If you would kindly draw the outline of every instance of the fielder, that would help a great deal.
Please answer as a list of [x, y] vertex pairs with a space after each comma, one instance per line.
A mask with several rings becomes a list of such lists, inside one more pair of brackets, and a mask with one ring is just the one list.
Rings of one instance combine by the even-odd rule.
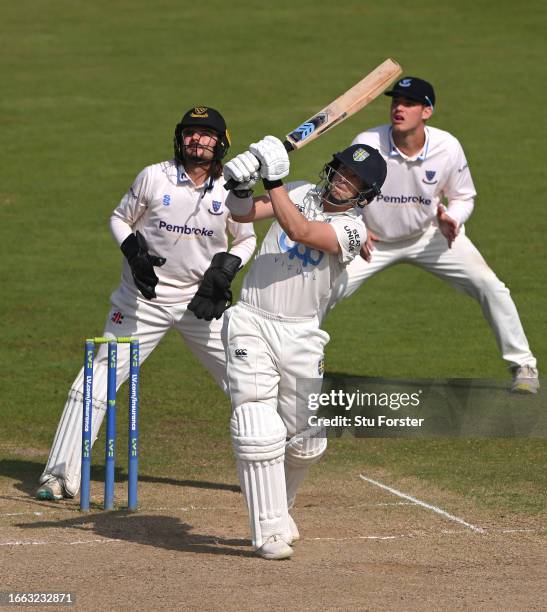
[[[230, 425], [240, 484], [248, 507], [253, 544], [259, 556], [268, 559], [282, 559], [292, 556], [291, 544], [299, 537], [298, 530], [288, 511], [294, 504], [296, 493], [311, 464], [316, 463], [326, 450], [327, 438], [300, 434], [309, 430], [305, 391], [297, 383], [307, 378], [315, 391], [321, 390], [324, 348], [329, 340], [328, 334], [319, 328], [319, 314], [328, 302], [333, 284], [350, 261], [358, 255], [366, 233], [360, 210], [379, 194], [386, 174], [386, 164], [378, 152], [367, 145], [354, 145], [335, 155], [324, 168], [322, 182], [316, 185], [298, 181], [283, 187], [281, 180], [289, 173], [289, 160], [283, 144], [276, 137], [268, 136], [226, 164], [224, 170], [225, 177], [239, 182], [225, 203], [239, 222], [276, 217], [243, 283], [240, 301], [227, 313], [224, 327], [229, 385], [233, 411]], [[250, 194], [260, 172], [269, 195], [253, 199]]]
[[362, 212], [369, 236], [360, 254], [348, 267], [334, 290], [328, 310], [342, 299], [350, 296], [372, 275], [394, 264], [409, 263], [427, 270], [478, 301], [495, 336], [502, 356], [508, 363], [513, 377], [512, 392], [536, 393], [539, 387], [536, 360], [531, 352], [514, 303], [507, 288], [498, 278], [466, 235], [464, 225], [472, 213], [476, 193], [464, 153], [458, 140], [447, 132], [426, 125], [434, 110], [435, 94], [431, 84], [419, 78], [405, 76], [386, 95], [391, 96], [391, 125], [383, 125], [359, 134], [352, 144], [366, 144], [378, 149], [387, 163], [387, 178], [381, 195]]
[[[213, 108], [200, 107], [189, 110], [175, 128], [173, 159], [146, 167], [139, 175], [110, 218], [110, 228], [125, 257], [120, 285], [111, 296], [111, 305], [103, 336], [135, 336], [139, 338], [141, 363], [147, 358], [170, 328], [176, 329], [195, 355], [226, 392], [225, 353], [221, 336], [223, 312], [231, 300], [230, 284], [238, 269], [249, 260], [257, 244], [252, 224], [234, 222], [225, 204], [226, 194], [223, 185], [221, 161], [231, 144], [224, 117]], [[71, 387], [37, 494], [38, 499], [56, 500], [76, 495], [80, 486], [83, 368]], [[101, 345], [96, 355], [93, 391], [92, 440], [95, 441], [106, 410], [107, 356], [106, 345]], [[129, 353], [127, 345], [119, 345], [117, 387], [121, 386], [129, 375]], [[228, 234], [234, 238], [228, 252]]]

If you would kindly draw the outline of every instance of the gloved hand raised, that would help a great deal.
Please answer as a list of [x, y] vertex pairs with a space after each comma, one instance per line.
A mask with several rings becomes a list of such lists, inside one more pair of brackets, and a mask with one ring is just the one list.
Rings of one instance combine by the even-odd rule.
[[246, 197], [250, 196], [256, 183], [260, 180], [259, 167], [259, 160], [251, 153], [247, 151], [238, 155], [225, 164], [223, 170], [224, 177], [228, 183], [231, 179], [237, 183], [231, 190], [239, 197]]
[[138, 230], [135, 234], [130, 234], [123, 242], [120, 248], [127, 259], [130, 266], [135, 284], [144, 297], [148, 299], [152, 299], [156, 297], [155, 288], [158, 282], [158, 278], [154, 270], [154, 266], [160, 267], [166, 262], [165, 258], [153, 255], [148, 252], [148, 246], [144, 237]]
[[257, 143], [252, 143], [248, 150], [257, 158], [260, 163], [260, 174], [262, 178], [271, 181], [275, 181], [285, 178], [289, 173], [290, 164], [288, 154], [281, 140], [273, 136], [267, 136]]

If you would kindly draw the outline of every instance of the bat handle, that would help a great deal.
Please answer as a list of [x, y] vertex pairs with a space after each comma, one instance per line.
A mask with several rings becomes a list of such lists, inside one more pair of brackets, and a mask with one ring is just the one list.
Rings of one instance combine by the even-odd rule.
[[[236, 187], [238, 183], [235, 179], [231, 178], [224, 185], [224, 189], [228, 190], [229, 191]], [[287, 152], [289, 153], [294, 150], [294, 146], [287, 140], [283, 140], [283, 144]]]

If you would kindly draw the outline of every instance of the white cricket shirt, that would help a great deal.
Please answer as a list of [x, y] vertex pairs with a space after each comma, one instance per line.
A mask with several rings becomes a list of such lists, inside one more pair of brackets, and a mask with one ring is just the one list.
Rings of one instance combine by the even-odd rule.
[[341, 253], [336, 255], [323, 252], [290, 240], [278, 221], [273, 222], [249, 271], [245, 277], [241, 293], [241, 300], [263, 311], [282, 317], [300, 317], [311, 318], [315, 317], [329, 298], [333, 284], [349, 262], [358, 254], [366, 236], [366, 230], [359, 211], [353, 209], [338, 213], [324, 213], [321, 209], [319, 191], [315, 185], [303, 181], [286, 185], [289, 197], [307, 219], [330, 223], [335, 231], [341, 248]]
[[[149, 166], [142, 170], [111, 216], [110, 225], [113, 234], [119, 245], [131, 233], [139, 230], [146, 239], [150, 253], [167, 258], [163, 267], [154, 267], [159, 280], [156, 290], [157, 298], [152, 301], [159, 304], [188, 303], [194, 295], [215, 253], [228, 251], [228, 231], [234, 238], [229, 252], [240, 257], [243, 265], [249, 260], [256, 246], [256, 238], [252, 223], [235, 223], [224, 203], [228, 193], [223, 187], [223, 177], [196, 187], [181, 166], [170, 160]], [[121, 286], [116, 290], [140, 300], [145, 300], [134, 284], [128, 262], [124, 257]]]
[[462, 225], [471, 213], [476, 192], [462, 147], [457, 139], [448, 132], [429, 126], [425, 127], [426, 139], [422, 152], [410, 159], [397, 149], [392, 139], [390, 125], [383, 125], [361, 133], [353, 140], [352, 144], [367, 144], [379, 150], [387, 164], [387, 176], [379, 197], [364, 208], [363, 214], [366, 226], [384, 241], [391, 242], [422, 235], [435, 220], [438, 205], [444, 197], [448, 200], [448, 214]]

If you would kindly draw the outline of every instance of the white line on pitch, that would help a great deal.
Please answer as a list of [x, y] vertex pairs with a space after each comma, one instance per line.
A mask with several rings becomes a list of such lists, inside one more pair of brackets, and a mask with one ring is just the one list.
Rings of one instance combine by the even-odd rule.
[[[138, 507], [139, 513], [148, 512], [169, 512], [216, 511], [240, 511], [239, 507], [203, 507], [190, 505], [185, 507]], [[60, 507], [56, 509], [47, 510], [39, 512], [35, 511], [8, 513], [0, 513], [0, 518], [7, 517], [31, 515], [34, 516], [48, 516], [66, 513], [80, 513], [79, 509], [75, 508], [70, 508]], [[400, 506], [415, 505], [415, 502], [406, 502], [400, 501], [398, 502], [382, 502], [367, 504], [359, 504], [348, 506], [344, 506], [345, 510], [364, 507], [377, 507]], [[323, 505], [322, 510], [328, 509], [337, 508], [340, 506], [333, 506]], [[117, 510], [124, 510], [124, 507]], [[99, 510], [97, 513], [103, 514]]]
[[529, 529], [531, 528], [524, 528], [520, 529], [504, 529], [498, 530], [502, 533], [511, 533], [530, 532], [535, 532], [537, 533], [545, 531], [545, 528]]
[[[398, 539], [424, 537], [440, 535], [445, 536], [467, 534], [469, 530], [439, 530], [441, 531], [403, 534], [384, 536], [352, 536], [336, 538], [337, 537], [314, 537], [304, 538], [303, 541], [341, 541], [364, 540], [393, 540]], [[122, 543], [127, 540], [108, 538], [98, 538], [96, 539], [69, 541], [25, 541], [19, 540], [4, 542], [0, 542], [0, 546], [29, 546], [52, 545], [70, 545], [93, 544], [99, 544]], [[495, 528], [488, 530], [488, 534], [497, 533], [512, 533], [516, 532], [541, 533], [545, 531], [545, 528], [533, 529], [528, 528], [518, 529], [506, 529]]]
[[343, 541], [364, 539], [377, 540], [389, 540], [408, 537], [404, 535], [398, 535], [396, 536], [354, 536], [338, 538], [334, 537], [320, 537], [306, 538], [306, 540], [321, 541]]
[[0, 542], [0, 546], [8, 546], [51, 545], [72, 545], [85, 544], [108, 543], [117, 543], [122, 542], [125, 540], [117, 539], [112, 539], [109, 538], [105, 539], [98, 539], [82, 540], [65, 542], [61, 541], [22, 541], [18, 540], [9, 542]]
[[43, 512], [19, 512], [15, 513], [6, 513], [0, 514], [0, 517], [9, 517], [13, 516], [30, 515], [40, 516], [44, 514]]
[[[452, 535], [461, 535], [470, 533], [467, 529], [455, 530], [443, 530], [432, 532], [426, 532], [394, 535], [392, 536], [352, 536], [336, 538], [337, 537], [318, 537], [306, 538], [303, 540], [324, 541], [346, 541], [367, 539], [374, 540], [388, 540], [410, 538], [425, 537], [439, 535], [447, 536]], [[483, 533], [499, 533], [503, 534], [510, 533], [540, 533], [546, 530], [543, 528], [535, 529], [531, 528], [513, 529], [506, 529], [494, 528], [487, 531], [483, 530]]]
[[471, 524], [458, 517], [451, 514], [435, 506], [422, 501], [377, 481], [360, 474], [360, 478], [365, 481], [404, 499], [406, 499], [420, 506], [430, 510], [450, 520], [463, 525], [477, 533], [486, 533], [486, 530]]

